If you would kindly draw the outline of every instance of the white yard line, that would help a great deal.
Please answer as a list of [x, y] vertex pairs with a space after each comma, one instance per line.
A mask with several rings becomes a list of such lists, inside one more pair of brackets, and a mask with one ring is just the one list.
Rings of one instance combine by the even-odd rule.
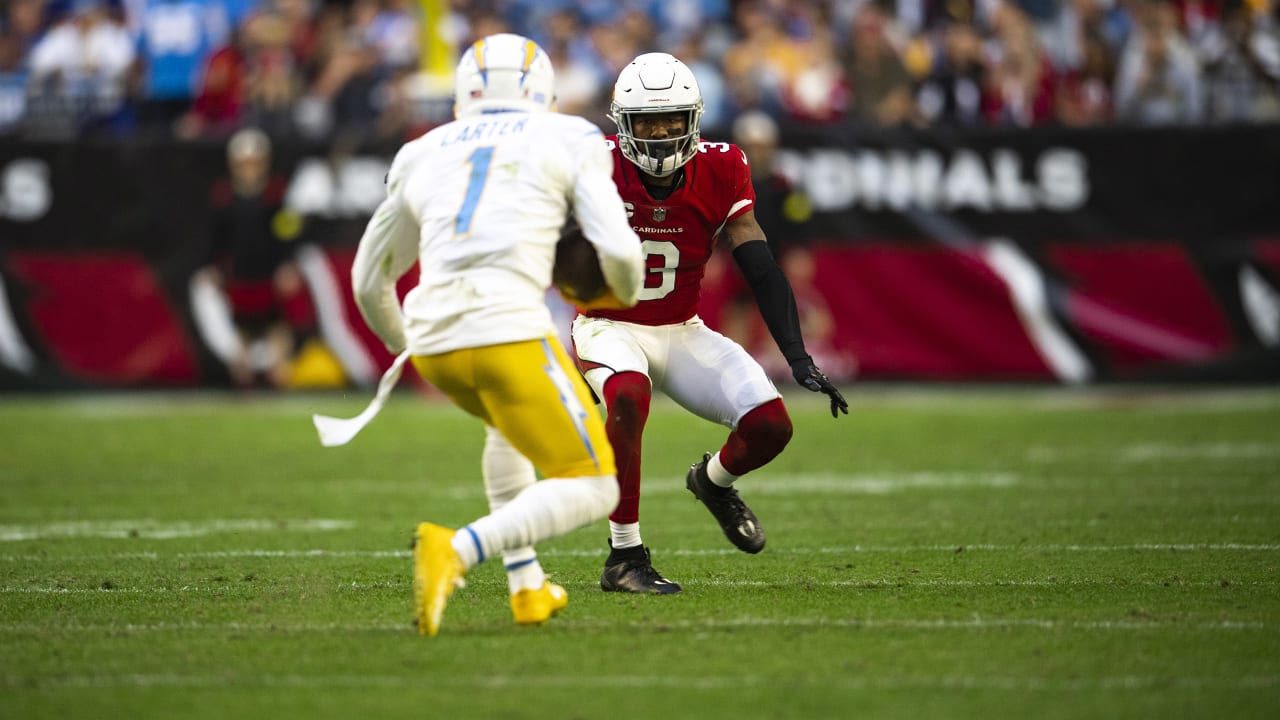
[[314, 518], [282, 519], [224, 519], [164, 521], [153, 519], [95, 520], [81, 520], [44, 523], [11, 524], [0, 525], [0, 542], [60, 538], [132, 538], [163, 539], [186, 538], [228, 533], [288, 531], [292, 532], [345, 530], [355, 527], [356, 522], [348, 520]]
[[[171, 539], [246, 532], [297, 532], [350, 530], [358, 525], [352, 520], [317, 518], [274, 519], [256, 518], [190, 520], [136, 519], [72, 520], [0, 524], [0, 543], [61, 538], [118, 538]], [[1019, 473], [992, 471], [956, 472], [919, 471], [915, 472], [793, 474], [761, 477], [751, 482], [751, 494], [765, 496], [824, 495], [880, 495], [902, 492], [975, 488], [990, 490], [1016, 488], [1026, 483]], [[1144, 462], [1165, 457], [1220, 460], [1280, 457], [1280, 443], [1274, 446], [1263, 443], [1216, 443], [1201, 445], [1136, 444], [1112, 451], [1120, 462]], [[353, 480], [343, 481], [343, 487], [351, 491], [389, 493], [407, 492], [408, 484]], [[682, 495], [687, 492], [682, 485], [654, 477], [647, 484], [648, 495]], [[1029, 448], [1027, 458], [1040, 460], [1063, 457], [1079, 451], [1049, 447]], [[436, 488], [424, 487], [428, 494], [468, 500], [476, 495], [475, 488]], [[1171, 546], [1167, 549], [1187, 549], [1183, 546]]]
[[1113, 458], [1120, 462], [1130, 464], [1166, 461], [1203, 460], [1214, 461], [1255, 460], [1280, 457], [1280, 443], [1255, 442], [1153, 443], [1136, 443], [1115, 447], [1036, 445], [1027, 448], [1023, 456], [1028, 462], [1045, 463], [1054, 463], [1066, 460], [1086, 458]]
[[[775, 553], [840, 555], [851, 554], [892, 554], [978, 552], [1057, 553], [1167, 552], [1280, 552], [1280, 544], [1236, 543], [1148, 543], [1105, 545], [1079, 545], [1069, 544], [1021, 545], [953, 543], [955, 544], [806, 547], [801, 546], [780, 548]], [[65, 563], [75, 561], [217, 559], [248, 558], [409, 558], [410, 550], [349, 550], [303, 549], [299, 550], [245, 549], [239, 550], [162, 553], [153, 551], [85, 554], [0, 555], [0, 562], [21, 563]], [[692, 556], [737, 556], [741, 552], [731, 548], [701, 549], [678, 548], [663, 548], [663, 555]], [[595, 557], [601, 555], [599, 549], [553, 549], [539, 550], [539, 555], [545, 557]]]
[[[1011, 488], [1022, 484], [1021, 475], [1010, 472], [947, 472], [920, 471], [914, 472], [788, 474], [763, 474], [750, 480], [750, 491], [753, 495], [879, 495], [920, 490], [979, 488]], [[682, 482], [676, 483], [670, 475], [644, 476], [642, 483], [646, 496], [661, 495], [689, 495]], [[470, 487], [431, 488], [428, 483], [422, 483], [423, 492], [453, 500], [465, 500], [477, 497], [478, 489]], [[411, 492], [412, 488], [403, 484], [391, 489], [384, 483], [368, 483], [365, 492], [378, 494]], [[331, 483], [332, 487], [359, 491], [364, 484], [357, 480], [353, 484]]]
[[1135, 444], [1122, 449], [1120, 457], [1127, 462], [1146, 462], [1171, 459], [1203, 459], [1212, 460], [1263, 459], [1280, 457], [1280, 444], [1220, 442], [1221, 443], [1187, 444], [1147, 443]]
[[[41, 523], [37, 522], [0, 524], [0, 543], [61, 538], [123, 538], [174, 539], [243, 532], [305, 531], [328, 531], [352, 529], [357, 523], [349, 520], [307, 518], [295, 519], [259, 519], [163, 520], [140, 518], [139, 519], [101, 520], [76, 519]], [[997, 472], [912, 472], [906, 473], [831, 474], [795, 475], [762, 478], [754, 484], [752, 492], [761, 495], [806, 495], [811, 494], [876, 495], [922, 489], [989, 488], [1009, 488], [1020, 484], [1017, 474]], [[475, 487], [451, 487], [427, 492], [453, 499], [472, 499], [478, 491]], [[686, 488], [654, 479], [649, 484], [648, 495], [687, 494]], [[392, 487], [385, 483], [374, 483], [370, 486], [380, 493], [409, 491], [407, 483]], [[346, 482], [352, 491], [359, 492], [361, 480]]]

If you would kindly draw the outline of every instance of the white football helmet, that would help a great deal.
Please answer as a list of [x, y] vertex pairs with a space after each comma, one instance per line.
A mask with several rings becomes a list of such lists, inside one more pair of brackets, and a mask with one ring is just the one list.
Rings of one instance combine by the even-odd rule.
[[[647, 53], [639, 56], [622, 70], [615, 85], [609, 116], [617, 125], [619, 146], [623, 155], [647, 174], [658, 177], [670, 176], [695, 156], [698, 151], [703, 102], [695, 76], [688, 66], [668, 53]], [[632, 128], [635, 115], [684, 112], [689, 115], [685, 135], [659, 140], [637, 139]]]
[[456, 69], [454, 97], [456, 117], [505, 110], [540, 111], [553, 109], [555, 97], [555, 79], [553, 66], [547, 53], [532, 40], [516, 34], [500, 33], [477, 40], [463, 55]]

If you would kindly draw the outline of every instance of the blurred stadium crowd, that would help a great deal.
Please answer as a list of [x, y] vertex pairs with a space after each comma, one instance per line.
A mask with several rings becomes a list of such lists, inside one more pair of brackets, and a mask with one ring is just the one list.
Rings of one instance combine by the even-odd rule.
[[558, 72], [560, 109], [611, 127], [604, 115], [618, 70], [640, 52], [660, 49], [681, 57], [696, 71], [707, 103], [706, 134], [725, 133], [738, 113], [757, 108], [782, 121], [888, 127], [996, 127], [1194, 124], [1269, 122], [1280, 118], [1280, 6], [1273, 0], [514, 0], [5, 0], [0, 29], [0, 135], [42, 139], [157, 136], [191, 139], [225, 138], [240, 127], [256, 125], [278, 140], [347, 138], [354, 142], [401, 141], [451, 117], [451, 72], [460, 47], [491, 32], [514, 31], [537, 39], [551, 55]]

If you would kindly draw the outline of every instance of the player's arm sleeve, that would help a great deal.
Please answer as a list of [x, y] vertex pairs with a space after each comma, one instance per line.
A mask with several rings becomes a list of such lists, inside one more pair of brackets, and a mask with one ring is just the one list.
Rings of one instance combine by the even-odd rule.
[[764, 233], [754, 215], [755, 194], [751, 179], [749, 162], [744, 152], [735, 146], [731, 146], [731, 152], [736, 152], [738, 156], [732, 164], [733, 199], [723, 232], [733, 252], [734, 259], [752, 290], [762, 317], [772, 337], [789, 364], [811, 360], [805, 348], [801, 333], [796, 300], [792, 288], [771, 252]]
[[373, 214], [360, 241], [352, 270], [352, 284], [355, 301], [362, 316], [370, 328], [393, 354], [399, 354], [407, 344], [396, 286], [397, 280], [412, 267], [417, 255], [418, 235], [416, 224], [393, 189]]
[[[795, 297], [789, 282], [774, 258], [761, 231], [760, 238], [743, 242], [734, 248], [733, 256], [753, 292], [761, 315], [775, 342], [789, 364], [811, 360], [803, 342]], [[751, 224], [759, 227], [752, 218]]]
[[623, 203], [612, 178], [613, 161], [599, 134], [585, 134], [575, 149], [580, 162], [574, 181], [572, 201], [576, 218], [585, 236], [596, 248], [605, 280], [612, 293], [623, 307], [630, 307], [636, 304], [643, 281], [644, 262], [639, 239], [630, 226]]

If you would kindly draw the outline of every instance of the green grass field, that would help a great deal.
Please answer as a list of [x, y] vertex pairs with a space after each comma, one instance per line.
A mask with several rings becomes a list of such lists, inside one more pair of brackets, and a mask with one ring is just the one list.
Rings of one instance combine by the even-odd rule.
[[682, 485], [687, 466], [723, 440], [724, 431], [657, 402], [645, 446], [643, 528], [658, 568], [686, 588], [680, 597], [641, 597], [602, 593], [597, 586], [608, 529], [603, 522], [541, 546], [542, 563], [571, 594], [568, 610], [543, 628], [519, 628], [510, 621], [504, 575], [496, 562], [477, 567], [448, 607], [440, 637], [419, 638], [410, 627], [409, 533], [421, 519], [457, 526], [485, 513], [478, 468], [481, 428], [451, 407], [404, 392], [347, 448], [321, 449], [309, 422], [310, 412], [353, 416], [369, 398], [362, 393], [279, 398], [196, 395], [1, 398], [0, 418], [0, 718], [300, 718], [327, 717], [604, 718], [617, 716], [715, 718], [1280, 718], [1280, 390], [968, 390], [851, 387], [851, 415], [833, 421], [815, 395], [788, 396], [797, 434], [782, 458], [739, 484], [769, 533], [769, 546], [757, 557], [736, 552]]

